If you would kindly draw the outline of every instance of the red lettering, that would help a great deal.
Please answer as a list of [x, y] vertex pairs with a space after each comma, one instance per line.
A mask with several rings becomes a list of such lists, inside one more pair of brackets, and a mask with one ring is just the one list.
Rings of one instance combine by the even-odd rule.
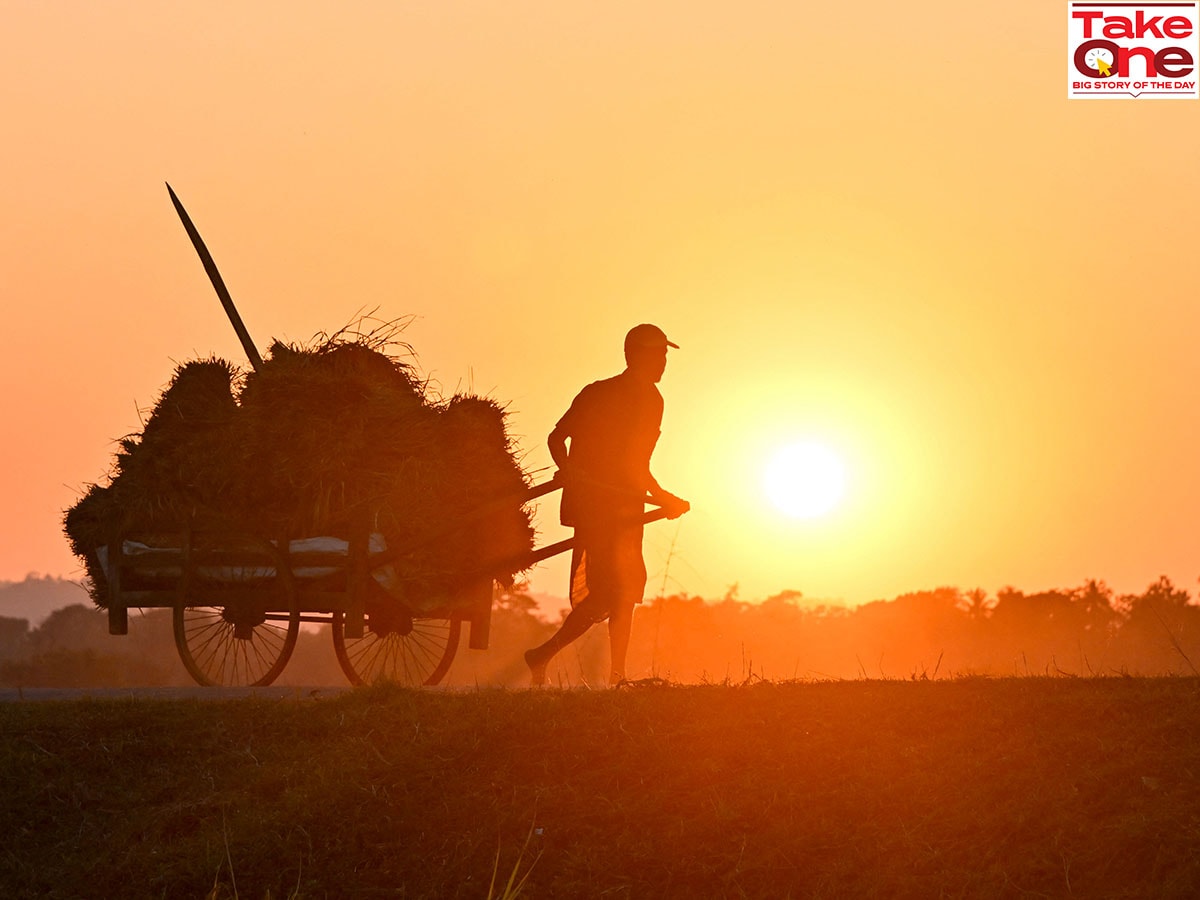
[[[1185, 48], [1175, 47], [1164, 48], [1156, 53], [1147, 47], [1121, 48], [1115, 50], [1116, 72], [1121, 77], [1130, 77], [1130, 60], [1136, 57], [1142, 59], [1145, 64], [1145, 78], [1156, 78], [1161, 75], [1171, 78], [1179, 78], [1191, 73], [1194, 67], [1194, 58]], [[1091, 42], [1102, 47], [1102, 42]], [[1081, 69], [1082, 74], [1092, 74]]]
[[1186, 49], [1178, 47], [1162, 48], [1155, 58], [1154, 65], [1159, 73], [1170, 78], [1179, 78], [1192, 72], [1194, 65], [1194, 61], [1191, 55]]
[[1143, 62], [1146, 78], [1181, 78], [1195, 71], [1196, 63], [1190, 50], [1178, 46], [1162, 48], [1156, 52], [1148, 47], [1126, 47], [1109, 40], [1093, 37], [1096, 25], [1105, 38], [1139, 39], [1187, 38], [1193, 35], [1194, 29], [1191, 20], [1184, 16], [1148, 16], [1144, 10], [1137, 10], [1134, 19], [1117, 15], [1104, 16], [1102, 12], [1072, 10], [1071, 17], [1081, 21], [1085, 40], [1076, 49], [1072, 59], [1075, 69], [1084, 76], [1103, 80], [1101, 72], [1088, 66], [1086, 56], [1093, 51], [1104, 50], [1113, 57], [1113, 74], [1123, 78], [1131, 77], [1131, 62], [1136, 58]]
[[1157, 73], [1155, 66], [1155, 55], [1149, 48], [1138, 47], [1136, 48], [1120, 48], [1116, 55], [1117, 69], [1119, 75], [1125, 77], [1130, 75], [1129, 65], [1131, 57], [1140, 57], [1145, 61], [1146, 77], [1156, 77]]
[[1072, 17], [1083, 20], [1084, 35], [1085, 39], [1092, 39], [1092, 21], [1102, 17], [1102, 13], [1098, 11], [1072, 11]]
[[1167, 19], [1163, 25], [1163, 31], [1167, 37], [1175, 38], [1177, 39], [1189, 36], [1192, 32], [1191, 22], [1187, 18], [1179, 16], [1175, 16]]
[[1113, 38], [1131, 38], [1135, 37], [1132, 22], [1127, 18], [1120, 16], [1114, 16], [1103, 19], [1105, 23], [1102, 32], [1106, 37]]
[[[1102, 35], [1111, 38], [1142, 38], [1148, 36], [1158, 38], [1170, 37], [1179, 38], [1190, 36], [1192, 30], [1191, 23], [1186, 17], [1174, 16], [1163, 21], [1163, 15], [1146, 18], [1143, 11], [1137, 10], [1135, 20], [1122, 16], [1109, 16], [1103, 18]], [[1091, 39], [1093, 31], [1092, 26], [1094, 20], [1102, 16], [1100, 12], [1085, 12], [1073, 11], [1071, 17], [1084, 20], [1084, 39]]]
[[1101, 49], [1108, 50], [1112, 55], [1115, 62], [1121, 49], [1113, 42], [1100, 39], [1082, 42], [1077, 48], [1073, 56], [1073, 63], [1076, 69], [1081, 74], [1093, 78], [1103, 78], [1099, 70], [1089, 67], [1086, 61], [1087, 54], [1094, 49]]
[[1162, 17], [1158, 16], [1151, 17], [1148, 21], [1143, 18], [1144, 14], [1142, 10], [1136, 11], [1136, 18], [1135, 37], [1145, 37], [1148, 32], [1156, 37], [1162, 38], [1163, 34], [1158, 29], [1157, 25]]

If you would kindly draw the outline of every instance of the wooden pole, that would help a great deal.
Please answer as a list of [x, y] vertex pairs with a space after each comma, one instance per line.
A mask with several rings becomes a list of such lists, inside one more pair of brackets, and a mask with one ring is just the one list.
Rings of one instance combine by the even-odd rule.
[[260, 369], [263, 361], [238, 312], [211, 255], [183, 206], [168, 182], [167, 187], [173, 204], [195, 249], [198, 254], [214, 288], [254, 369]]

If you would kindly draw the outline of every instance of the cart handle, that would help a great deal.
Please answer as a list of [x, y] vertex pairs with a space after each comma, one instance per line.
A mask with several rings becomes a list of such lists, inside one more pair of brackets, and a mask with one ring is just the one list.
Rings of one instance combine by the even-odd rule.
[[547, 481], [540, 485], [536, 485], [528, 489], [525, 495], [524, 502], [529, 502], [561, 488], [563, 485], [557, 473]]
[[[522, 568], [528, 567], [574, 548], [575, 537], [571, 537], [535, 550], [521, 560], [525, 564]], [[645, 512], [642, 518], [643, 525], [668, 517], [666, 508], [659, 507]]]
[[[525, 568], [572, 549], [574, 545], [574, 536], [532, 551], [520, 561], [524, 564], [519, 568]], [[530, 488], [526, 496], [526, 502], [530, 501], [561, 488], [563, 485], [557, 473], [545, 483]], [[666, 509], [656, 504], [656, 508], [645, 512], [641, 523], [646, 524], [669, 517]], [[648, 494], [644, 498], [645, 503], [655, 503]]]
[[[562, 488], [563, 484], [557, 474], [544, 483], [528, 488], [526, 492], [517, 498], [509, 497], [497, 499], [474, 510], [464, 518], [469, 519], [484, 515], [498, 508], [502, 509], [512, 504], [515, 499], [519, 506]], [[526, 568], [571, 549], [575, 546], [573, 537], [531, 551], [528, 555], [520, 558], [518, 568]], [[395, 562], [407, 554], [437, 539], [441, 534], [427, 537], [419, 543], [402, 548], [390, 549], [371, 558], [372, 569]], [[647, 524], [667, 517], [668, 513], [664, 508], [660, 507], [645, 512], [641, 522]], [[647, 494], [645, 502], [654, 503]]]

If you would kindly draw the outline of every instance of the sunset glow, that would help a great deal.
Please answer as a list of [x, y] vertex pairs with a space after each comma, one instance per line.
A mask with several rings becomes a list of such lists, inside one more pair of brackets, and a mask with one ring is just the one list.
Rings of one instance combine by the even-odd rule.
[[[447, 394], [469, 387], [506, 405], [519, 456], [535, 482], [554, 472], [545, 439], [580, 387], [622, 370], [621, 338], [633, 323], [656, 322], [676, 343], [660, 385], [666, 408], [651, 470], [662, 485], [693, 503], [686, 518], [647, 529], [646, 564], [681, 590], [710, 597], [736, 581], [747, 599], [788, 589], [859, 603], [928, 585], [1059, 586], [1095, 576], [1130, 592], [1164, 574], [1192, 586], [1200, 573], [1192, 511], [1200, 505], [1197, 469], [1200, 305], [1190, 301], [1200, 273], [1190, 222], [1200, 201], [1195, 103], [1072, 102], [1063, 97], [1064, 8], [1023, 1], [1010, 9], [941, 3], [920, 12], [877, 0], [849, 7], [782, 2], [613, 4], [350, 4], [164, 4], [139, 1], [110, 5], [15, 4], [6, 14], [0, 81], [10, 133], [0, 255], [8, 345], [0, 360], [10, 440], [2, 454], [0, 579], [83, 574], [61, 533], [61, 513], [108, 470], [119, 438], [136, 431], [178, 362], [214, 354], [249, 365], [165, 193], [169, 180], [197, 224], [259, 349], [339, 329], [365, 310], [387, 319], [406, 317], [421, 376]], [[836, 450], [846, 473], [842, 500], [817, 519], [804, 519], [815, 490], [794, 467], [763, 495], [769, 457], [797, 441], [800, 427]], [[531, 572], [532, 591], [563, 596], [568, 562], [556, 557]], [[539, 543], [566, 537], [553, 496], [537, 506]], [[1098, 134], [1123, 135], [1119, 159], [1092, 151]], [[850, 60], [893, 57], [903, 46], [904, 66], [858, 66]], [[1085, 225], [1095, 208], [1108, 210], [1102, 237]], [[982, 60], [1021, 60], [1001, 77]]]
[[765, 492], [774, 506], [787, 515], [795, 518], [808, 519], [822, 516], [837, 506], [845, 491], [846, 471], [842, 461], [828, 448], [816, 443], [807, 442], [789, 445], [776, 453], [765, 470], [763, 482]]

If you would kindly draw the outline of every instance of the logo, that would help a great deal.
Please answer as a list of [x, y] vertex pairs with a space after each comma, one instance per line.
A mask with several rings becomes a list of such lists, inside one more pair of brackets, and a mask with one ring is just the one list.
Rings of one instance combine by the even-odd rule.
[[1200, 57], [1200, 2], [1068, 2], [1068, 99], [1199, 99], [1197, 62]]

